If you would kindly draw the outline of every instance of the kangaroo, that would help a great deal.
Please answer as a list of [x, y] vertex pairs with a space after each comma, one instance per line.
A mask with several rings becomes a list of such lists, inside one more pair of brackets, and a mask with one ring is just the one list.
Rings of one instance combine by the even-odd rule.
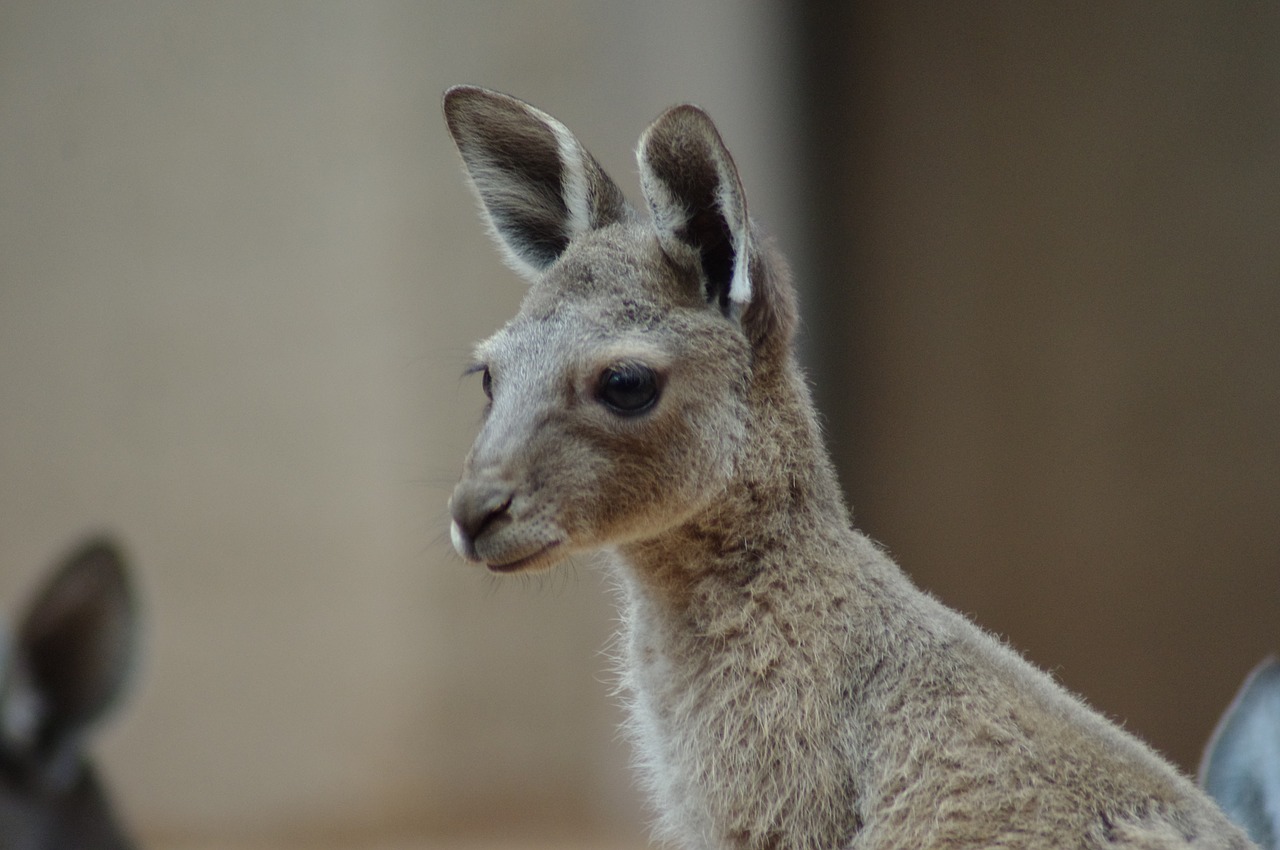
[[1217, 800], [1229, 817], [1246, 829], [1252, 839], [1267, 850], [1280, 850], [1280, 659], [1271, 656], [1254, 668], [1220, 721], [1208, 744], [1199, 769], [1200, 785]]
[[134, 599], [124, 565], [116, 548], [107, 540], [93, 540], [75, 551], [54, 573], [21, 618], [15, 639], [6, 653], [0, 652], [0, 848], [11, 850], [128, 850], [134, 846], [122, 831], [84, 750], [86, 735], [118, 698], [132, 663], [136, 619]]
[[674, 106], [645, 129], [636, 152], [649, 219], [635, 214], [598, 163], [558, 120], [510, 96], [473, 87], [454, 87], [444, 94], [444, 116], [490, 228], [508, 263], [531, 284], [516, 317], [476, 348], [473, 366], [488, 399], [484, 420], [450, 500], [452, 542], [462, 557], [499, 573], [545, 570], [575, 553], [605, 551], [619, 580], [621, 674], [640, 771], [657, 806], [656, 837], [686, 848], [776, 850], [900, 848], [1242, 848], [1253, 846], [1204, 793], [1152, 750], [1090, 709], [1011, 649], [913, 585], [883, 550], [853, 528], [792, 346], [798, 307], [786, 264], [750, 218], [736, 166], [708, 115], [692, 105]]

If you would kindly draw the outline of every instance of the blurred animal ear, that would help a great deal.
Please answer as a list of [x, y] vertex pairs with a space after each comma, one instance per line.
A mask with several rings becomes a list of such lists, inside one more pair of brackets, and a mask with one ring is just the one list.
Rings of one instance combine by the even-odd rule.
[[121, 694], [133, 664], [136, 629], [136, 604], [119, 550], [105, 540], [94, 540], [81, 547], [62, 563], [34, 599], [20, 623], [11, 653], [10, 670], [0, 700], [0, 715], [6, 744], [51, 767], [77, 764], [81, 739], [85, 730], [103, 716]]
[[1230, 818], [1248, 832], [1253, 841], [1264, 848], [1280, 848], [1280, 660], [1270, 657], [1253, 670], [1224, 714], [1210, 739], [1199, 769], [1200, 784], [1219, 804]]
[[620, 190], [572, 134], [556, 119], [517, 99], [477, 87], [457, 86], [444, 93], [445, 119], [497, 242], [509, 264], [526, 279], [536, 280], [575, 237], [630, 216]]
[[675, 260], [694, 256], [703, 280], [705, 299], [727, 315], [737, 317], [752, 302], [751, 241], [745, 197], [735, 165], [708, 115], [693, 105], [681, 105], [664, 112], [642, 135], [637, 154], [643, 192], [651, 210], [660, 245]]

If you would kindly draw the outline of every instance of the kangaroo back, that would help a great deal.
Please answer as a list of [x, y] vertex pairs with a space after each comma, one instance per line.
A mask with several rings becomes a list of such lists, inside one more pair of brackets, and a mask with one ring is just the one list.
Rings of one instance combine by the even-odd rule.
[[133, 846], [119, 827], [84, 747], [95, 724], [110, 711], [124, 687], [134, 654], [135, 604], [124, 564], [115, 546], [103, 539], [83, 545], [58, 567], [21, 616], [16, 632], [0, 662], [0, 846], [7, 850], [125, 850]]
[[1230, 818], [1245, 828], [1253, 840], [1267, 850], [1280, 850], [1280, 659], [1270, 657], [1257, 666], [1248, 676], [1232, 703], [1223, 715], [1208, 744], [1199, 771], [1200, 783], [1218, 802]]

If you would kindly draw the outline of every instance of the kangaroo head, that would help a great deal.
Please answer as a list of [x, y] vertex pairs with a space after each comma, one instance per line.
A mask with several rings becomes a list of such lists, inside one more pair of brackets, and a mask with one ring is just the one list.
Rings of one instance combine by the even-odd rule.
[[790, 284], [761, 256], [735, 166], [709, 118], [694, 106], [678, 106], [661, 115], [642, 135], [637, 153], [642, 187], [652, 218], [644, 222], [628, 208], [619, 189], [571, 133], [555, 119], [514, 98], [473, 87], [456, 87], [445, 93], [445, 116], [493, 234], [508, 261], [531, 285], [517, 316], [476, 349], [473, 371], [480, 372], [489, 401], [484, 422], [451, 499], [453, 543], [462, 556], [503, 572], [546, 568], [572, 553], [652, 538], [716, 504], [748, 452], [751, 415], [763, 378], [788, 358], [795, 313]]

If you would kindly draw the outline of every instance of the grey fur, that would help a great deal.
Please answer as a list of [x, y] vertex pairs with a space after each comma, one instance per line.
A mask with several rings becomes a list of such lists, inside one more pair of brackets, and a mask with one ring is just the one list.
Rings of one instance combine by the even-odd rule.
[[1246, 829], [1252, 839], [1268, 850], [1280, 850], [1280, 659], [1270, 656], [1253, 669], [1220, 721], [1207, 746], [1199, 771], [1200, 784], [1220, 803], [1227, 815]]

